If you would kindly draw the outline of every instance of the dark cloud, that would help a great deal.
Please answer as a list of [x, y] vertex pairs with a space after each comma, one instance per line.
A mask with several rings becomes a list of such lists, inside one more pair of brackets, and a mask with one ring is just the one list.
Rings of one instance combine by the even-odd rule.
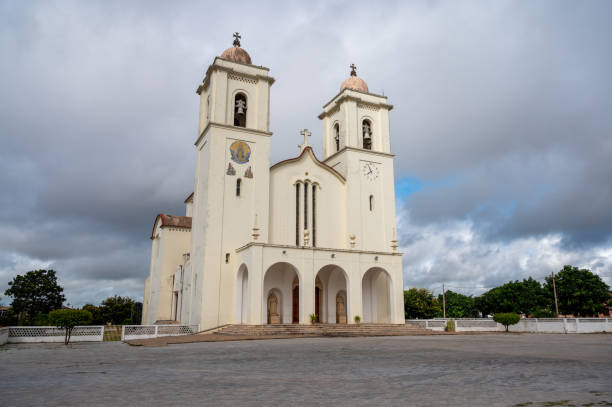
[[[610, 269], [612, 183], [611, 98], [610, 5], [605, 2], [540, 2], [518, 5], [514, 2], [425, 2], [389, 2], [375, 6], [367, 2], [289, 4], [263, 3], [242, 4], [83, 2], [5, 2], [0, 5], [0, 192], [0, 290], [16, 274], [41, 266], [56, 267], [72, 304], [95, 302], [114, 293], [142, 297], [143, 281], [148, 272], [149, 234], [156, 213], [183, 213], [182, 199], [192, 190], [199, 101], [195, 91], [207, 67], [231, 42], [231, 32], [238, 30], [255, 63], [270, 67], [276, 81], [271, 93], [272, 163], [296, 154], [300, 128], [311, 128], [317, 152], [321, 107], [336, 94], [353, 61], [373, 92], [387, 94], [395, 107], [390, 117], [397, 178], [411, 177], [420, 187], [398, 200], [399, 237], [407, 253], [404, 260], [408, 283], [431, 284], [453, 278], [465, 285], [488, 284], [523, 273], [528, 264], [546, 269], [558, 267], [533, 254], [517, 266], [517, 258], [532, 244], [559, 262], [574, 260], [604, 270]], [[471, 271], [463, 268], [472, 262], [480, 264]]]

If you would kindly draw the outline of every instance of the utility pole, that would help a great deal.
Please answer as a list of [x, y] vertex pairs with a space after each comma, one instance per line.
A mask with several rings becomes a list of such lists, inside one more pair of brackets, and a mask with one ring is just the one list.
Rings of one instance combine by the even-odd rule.
[[445, 286], [443, 282], [443, 316], [444, 320], [446, 318], [446, 314], [445, 299]]
[[558, 306], [557, 295], [555, 281], [555, 277], [554, 273], [551, 273], [553, 285], [554, 298], [555, 302], [556, 317], [558, 317], [559, 313]]

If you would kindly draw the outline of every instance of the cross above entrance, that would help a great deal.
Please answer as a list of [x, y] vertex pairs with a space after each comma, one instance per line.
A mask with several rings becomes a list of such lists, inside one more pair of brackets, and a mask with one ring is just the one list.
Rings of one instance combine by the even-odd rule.
[[351, 70], [350, 75], [352, 76], [356, 76], [356, 67], [354, 63], [353, 62], [350, 66]]
[[305, 148], [310, 146], [308, 141], [308, 137], [310, 137], [312, 133], [307, 129], [304, 129], [300, 131], [300, 133], [304, 138], [304, 140], [302, 144], [298, 145], [298, 146], [300, 149], [300, 151], [303, 151]]

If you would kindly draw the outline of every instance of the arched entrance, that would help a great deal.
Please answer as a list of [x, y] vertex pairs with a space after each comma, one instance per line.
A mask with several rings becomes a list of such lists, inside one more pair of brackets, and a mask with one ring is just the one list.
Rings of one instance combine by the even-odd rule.
[[246, 265], [242, 263], [237, 274], [236, 287], [236, 314], [235, 318], [236, 322], [241, 323], [248, 323], [249, 319], [249, 309], [248, 304], [249, 302], [248, 297], [249, 292], [248, 287], [248, 270]]
[[265, 274], [264, 279], [263, 296], [264, 300], [263, 307], [263, 315], [267, 317], [266, 321], [270, 324], [299, 322], [300, 316], [300, 278], [296, 268], [292, 265], [284, 262], [279, 262], [269, 267]]
[[334, 265], [327, 265], [319, 270], [315, 279], [315, 312], [318, 316], [319, 321], [325, 323], [347, 323], [348, 307], [347, 295], [348, 281], [347, 275], [341, 267]]
[[383, 268], [370, 268], [364, 275], [362, 281], [362, 288], [363, 322], [378, 323], [390, 323], [392, 320], [392, 281], [388, 273]]

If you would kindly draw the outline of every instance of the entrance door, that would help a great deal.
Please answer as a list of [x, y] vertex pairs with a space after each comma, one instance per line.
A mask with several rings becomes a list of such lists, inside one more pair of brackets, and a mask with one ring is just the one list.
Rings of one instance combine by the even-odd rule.
[[299, 285], [296, 285], [293, 289], [293, 293], [292, 320], [293, 323], [299, 323]]
[[320, 289], [319, 287], [315, 287], [315, 306], [316, 322], [320, 322]]

